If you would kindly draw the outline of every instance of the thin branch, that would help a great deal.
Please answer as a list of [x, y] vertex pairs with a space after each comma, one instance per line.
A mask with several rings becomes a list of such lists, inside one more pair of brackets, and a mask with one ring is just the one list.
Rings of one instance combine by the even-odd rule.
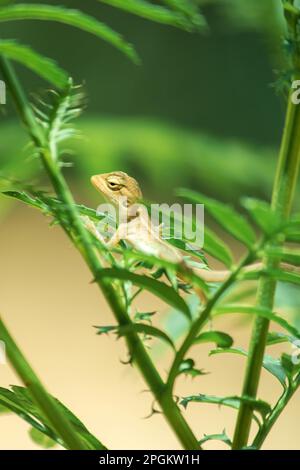
[[[8, 87], [14, 99], [18, 111], [29, 132], [40, 151], [41, 159], [58, 197], [64, 204], [70, 227], [64, 227], [68, 233], [70, 228], [75, 232], [77, 241], [75, 245], [81, 252], [100, 288], [112, 310], [119, 325], [131, 325], [132, 323], [121, 300], [116, 294], [115, 290], [110, 281], [104, 278], [99, 279], [97, 275], [102, 268], [98, 254], [90, 234], [83, 225], [79, 215], [71, 192], [57, 164], [53, 159], [49, 148], [43, 137], [39, 131], [37, 122], [23, 90], [10, 63], [5, 58], [0, 61], [0, 68], [4, 76]], [[165, 417], [185, 449], [199, 449], [199, 445], [197, 440], [173, 399], [165, 391], [165, 385], [160, 376], [137, 333], [131, 329], [126, 338], [130, 354], [161, 407]]]
[[[57, 405], [54, 399], [50, 396], [13, 339], [0, 317], [0, 339], [4, 341], [7, 355], [13, 367], [29, 391], [32, 397], [55, 431], [61, 438], [66, 445], [71, 450], [87, 450], [89, 448], [76, 432], [70, 423], [66, 418]], [[104, 445], [102, 449], [106, 449]]]

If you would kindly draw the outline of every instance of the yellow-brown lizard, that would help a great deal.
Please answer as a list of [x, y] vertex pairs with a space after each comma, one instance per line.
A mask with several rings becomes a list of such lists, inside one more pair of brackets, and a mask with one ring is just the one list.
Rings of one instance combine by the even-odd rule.
[[[109, 248], [115, 247], [121, 240], [125, 241], [135, 249], [149, 255], [153, 255], [163, 260], [181, 265], [188, 270], [191, 270], [206, 282], [224, 282], [230, 275], [230, 270], [212, 270], [197, 268], [190, 268], [186, 263], [183, 255], [181, 251], [171, 245], [161, 238], [160, 231], [152, 225], [146, 209], [143, 205], [139, 204], [142, 198], [142, 193], [139, 185], [137, 181], [126, 173], [121, 171], [99, 174], [91, 177], [91, 181], [93, 185], [102, 195], [107, 200], [115, 206], [119, 211], [119, 219], [124, 220], [120, 224], [110, 240], [106, 242], [94, 223], [89, 218], [84, 218], [84, 222], [88, 230]], [[259, 262], [246, 267], [245, 271], [251, 271], [260, 269], [264, 266]], [[296, 268], [283, 262], [285, 268], [292, 271]], [[188, 283], [183, 273], [177, 276]], [[198, 292], [202, 300], [206, 300], [203, 292]]]
[[[84, 218], [85, 225], [97, 238], [109, 248], [116, 246], [121, 240], [125, 240], [131, 246], [139, 251], [149, 254], [170, 262], [176, 263], [180, 263], [184, 262], [184, 257], [180, 251], [162, 239], [159, 234], [159, 231], [152, 226], [146, 210], [139, 203], [142, 198], [142, 193], [138, 182], [132, 177], [121, 171], [115, 171], [115, 172], [99, 174], [91, 177], [91, 181], [93, 185], [102, 195], [107, 200], [124, 213], [119, 215], [126, 221], [119, 225], [116, 231], [110, 240], [106, 242], [94, 223], [89, 218]], [[221, 271], [212, 271], [197, 268], [196, 272], [205, 282], [221, 282], [225, 280], [230, 273], [228, 270]]]

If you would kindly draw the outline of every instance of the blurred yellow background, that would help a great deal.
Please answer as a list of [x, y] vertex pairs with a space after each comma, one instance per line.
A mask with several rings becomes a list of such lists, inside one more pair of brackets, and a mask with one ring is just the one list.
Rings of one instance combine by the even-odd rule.
[[[133, 66], [120, 52], [84, 33], [56, 24], [12, 22], [1, 26], [1, 37], [15, 37], [58, 61], [74, 78], [76, 83], [84, 82], [88, 100], [87, 110], [77, 124], [84, 138], [72, 141], [64, 161], [74, 162], [74, 166], [64, 171], [78, 202], [96, 207], [98, 199], [88, 180], [92, 174], [116, 170], [125, 170], [140, 181], [146, 198], [159, 202], [173, 202], [175, 188], [180, 186], [198, 190], [236, 206], [241, 196], [254, 196], [269, 200], [284, 116], [284, 99], [276, 94], [274, 70], [282, 69], [283, 16], [278, 0], [242, 2], [238, 0], [202, 0], [203, 10], [210, 26], [209, 35], [192, 34], [134, 17], [95, 2], [86, 2], [85, 10], [111, 25], [136, 45], [143, 62], [140, 67]], [[50, 392], [68, 406], [105, 445], [112, 449], [178, 449], [179, 444], [161, 415], [142, 419], [150, 413], [152, 400], [137, 370], [120, 363], [127, 358], [123, 340], [116, 341], [114, 336], [97, 336], [92, 326], [114, 324], [113, 317], [96, 286], [91, 283], [91, 273], [58, 226], [49, 228], [49, 222], [41, 214], [1, 195], [0, 204], [0, 311], [12, 334]], [[15, 180], [49, 190], [49, 184], [30, 148], [26, 147], [27, 137], [16, 118], [10, 97], [1, 109], [0, 138], [0, 190], [17, 186]], [[199, 345], [192, 351], [197, 365], [210, 373], [193, 379], [179, 378], [177, 392], [181, 396], [202, 393], [221, 396], [239, 395], [246, 361], [237, 355], [208, 356], [209, 346]], [[184, 413], [199, 439], [205, 434], [226, 432], [232, 437], [236, 411], [215, 405], [191, 404]], [[291, 400], [263, 446], [267, 449], [299, 449], [300, 393]], [[0, 418], [0, 449], [38, 449], [28, 435], [28, 425], [16, 416], [2, 414]], [[235, 338], [235, 346], [248, 347], [251, 321], [234, 315], [214, 322]], [[280, 385], [264, 370], [258, 397], [273, 403], [280, 394]], [[143, 311], [161, 310], [159, 319], [162, 324], [169, 318], [167, 308], [150, 295], [144, 295], [138, 302]], [[45, 84], [25, 69], [16, 67], [28, 93], [43, 91]], [[294, 303], [289, 313], [292, 322], [299, 327], [300, 289], [291, 294], [281, 286], [281, 297]], [[0, 387], [20, 383], [8, 365], [0, 365]], [[153, 341], [153, 351], [163, 374], [167, 369], [170, 359], [168, 353]], [[225, 448], [215, 441], [206, 443], [206, 448]], [[283, 349], [280, 345], [270, 348], [274, 357]], [[240, 255], [240, 246], [231, 244], [235, 256]], [[71, 7], [82, 8], [82, 1], [74, 0]]]
[[[97, 336], [91, 325], [114, 324], [114, 320], [96, 286], [90, 283], [91, 276], [80, 256], [72, 247], [59, 227], [49, 228], [47, 221], [37, 212], [21, 205], [8, 215], [3, 222], [0, 237], [0, 251], [1, 265], [0, 294], [3, 317], [21, 348], [51, 393], [56, 396], [64, 403], [111, 449], [179, 449], [179, 444], [161, 415], [156, 414], [149, 419], [142, 419], [150, 413], [152, 400], [150, 393], [143, 392], [146, 388], [136, 369], [119, 363], [127, 358], [123, 340], [116, 341], [115, 336]], [[232, 354], [208, 357], [209, 346], [199, 345], [192, 350], [197, 366], [211, 373], [194, 379], [180, 379], [177, 391], [181, 396], [202, 393], [224, 396], [235, 395], [240, 392], [245, 363], [244, 358]], [[232, 435], [236, 411], [210, 404], [190, 404], [185, 413], [199, 439], [205, 433], [221, 433], [225, 427], [227, 434]], [[296, 394], [278, 421], [264, 445], [264, 449], [299, 449], [300, 394]], [[28, 425], [13, 415], [0, 415], [1, 432], [0, 449], [32, 449], [37, 448], [28, 435]], [[237, 316], [223, 319], [214, 324], [235, 337], [235, 346], [247, 347], [249, 323], [242, 322]], [[264, 371], [259, 397], [273, 402], [281, 391], [278, 382], [271, 375]], [[1, 386], [20, 383], [8, 365], [0, 365]], [[147, 311], [162, 306], [162, 320], [167, 309], [148, 294], [138, 304]], [[163, 351], [160, 363], [162, 371], [166, 370], [169, 359], [167, 352]], [[207, 448], [227, 448], [222, 444], [214, 441], [206, 444]], [[272, 346], [272, 355], [276, 354], [278, 346]]]

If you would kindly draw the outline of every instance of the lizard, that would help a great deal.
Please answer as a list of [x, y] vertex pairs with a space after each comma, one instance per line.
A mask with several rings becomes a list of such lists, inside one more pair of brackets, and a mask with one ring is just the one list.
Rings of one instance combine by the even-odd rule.
[[[119, 219], [123, 220], [120, 224], [110, 240], [107, 243], [104, 238], [95, 225], [88, 217], [84, 217], [83, 221], [87, 229], [103, 244], [108, 248], [112, 248], [118, 245], [122, 239], [136, 250], [149, 255], [153, 255], [163, 260], [180, 265], [185, 269], [193, 272], [205, 282], [210, 283], [216, 283], [225, 282], [231, 274], [231, 270], [210, 270], [203, 268], [189, 267], [185, 260], [181, 251], [164, 240], [161, 236], [160, 231], [153, 227], [145, 207], [139, 203], [143, 198], [140, 186], [135, 178], [122, 171], [115, 171], [108, 173], [98, 174], [91, 177], [91, 183], [102, 195], [106, 200], [114, 205], [119, 211]], [[260, 262], [249, 265], [243, 269], [247, 271], [254, 271], [263, 268], [263, 264]], [[197, 288], [197, 292], [202, 301], [206, 302], [206, 297], [204, 293]], [[286, 269], [292, 271], [296, 269], [295, 267], [282, 263]], [[178, 272], [178, 277], [186, 282], [184, 274]]]

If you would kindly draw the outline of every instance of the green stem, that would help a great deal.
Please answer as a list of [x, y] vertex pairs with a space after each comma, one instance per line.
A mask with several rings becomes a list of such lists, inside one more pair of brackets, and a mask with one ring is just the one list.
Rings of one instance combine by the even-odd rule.
[[[10, 63], [6, 60], [2, 59], [0, 67], [22, 118], [29, 130], [41, 152], [41, 157], [46, 171], [52, 183], [58, 197], [64, 204], [67, 210], [70, 227], [66, 227], [66, 231], [73, 230], [77, 238], [75, 245], [80, 251], [91, 270], [95, 279], [102, 268], [97, 251], [90, 235], [81, 222], [72, 194], [64, 178], [56, 164], [53, 160], [49, 149], [38, 131], [38, 125], [27, 99]], [[179, 409], [170, 396], [165, 391], [165, 385], [143, 345], [139, 337], [135, 332], [127, 333], [126, 338], [130, 353], [144, 378], [161, 407], [165, 417], [184, 448], [189, 449], [199, 449], [199, 444], [191, 429], [181, 414]], [[131, 321], [121, 301], [117, 295], [110, 281], [105, 279], [99, 279], [97, 283], [111, 308], [119, 325], [131, 325]]]
[[252, 446], [257, 449], [260, 449], [265, 440], [275, 423], [298, 388], [300, 383], [294, 383], [291, 387], [286, 390], [279, 399], [272, 411], [265, 422], [260, 429], [257, 434], [253, 441]]
[[[285, 124], [272, 196], [272, 210], [283, 220], [289, 217], [294, 198], [295, 188], [298, 176], [300, 159], [300, 108], [292, 103], [291, 96], [289, 96]], [[262, 365], [269, 325], [269, 321], [264, 318], [258, 317], [255, 322], [250, 343], [249, 352], [242, 394], [254, 398], [256, 397], [261, 373]], [[233, 449], [239, 449], [247, 445], [250, 431], [253, 413], [253, 409], [245, 403], [241, 403], [236, 424], [233, 442]], [[273, 309], [276, 281], [265, 276], [263, 276], [260, 281], [258, 290], [257, 301], [257, 306], [271, 310]], [[279, 261], [274, 262], [271, 258], [267, 256], [264, 261], [266, 268], [273, 268], [278, 266]]]
[[4, 341], [7, 355], [13, 367], [29, 391], [32, 397], [55, 431], [61, 438], [69, 449], [74, 450], [86, 450], [90, 448], [83, 442], [67, 419], [65, 417], [58, 407], [54, 399], [49, 395], [37, 376], [20, 350], [9, 333], [0, 317], [0, 339]]
[[199, 333], [201, 329], [208, 320], [213, 309], [220, 298], [234, 282], [237, 278], [241, 271], [246, 265], [250, 264], [253, 259], [253, 253], [248, 253], [228, 278], [219, 288], [212, 298], [208, 302], [204, 309], [194, 323], [176, 355], [168, 376], [167, 387], [171, 396], [175, 381], [178, 374], [179, 367], [184, 359], [186, 354], [193, 344], [196, 337]]

